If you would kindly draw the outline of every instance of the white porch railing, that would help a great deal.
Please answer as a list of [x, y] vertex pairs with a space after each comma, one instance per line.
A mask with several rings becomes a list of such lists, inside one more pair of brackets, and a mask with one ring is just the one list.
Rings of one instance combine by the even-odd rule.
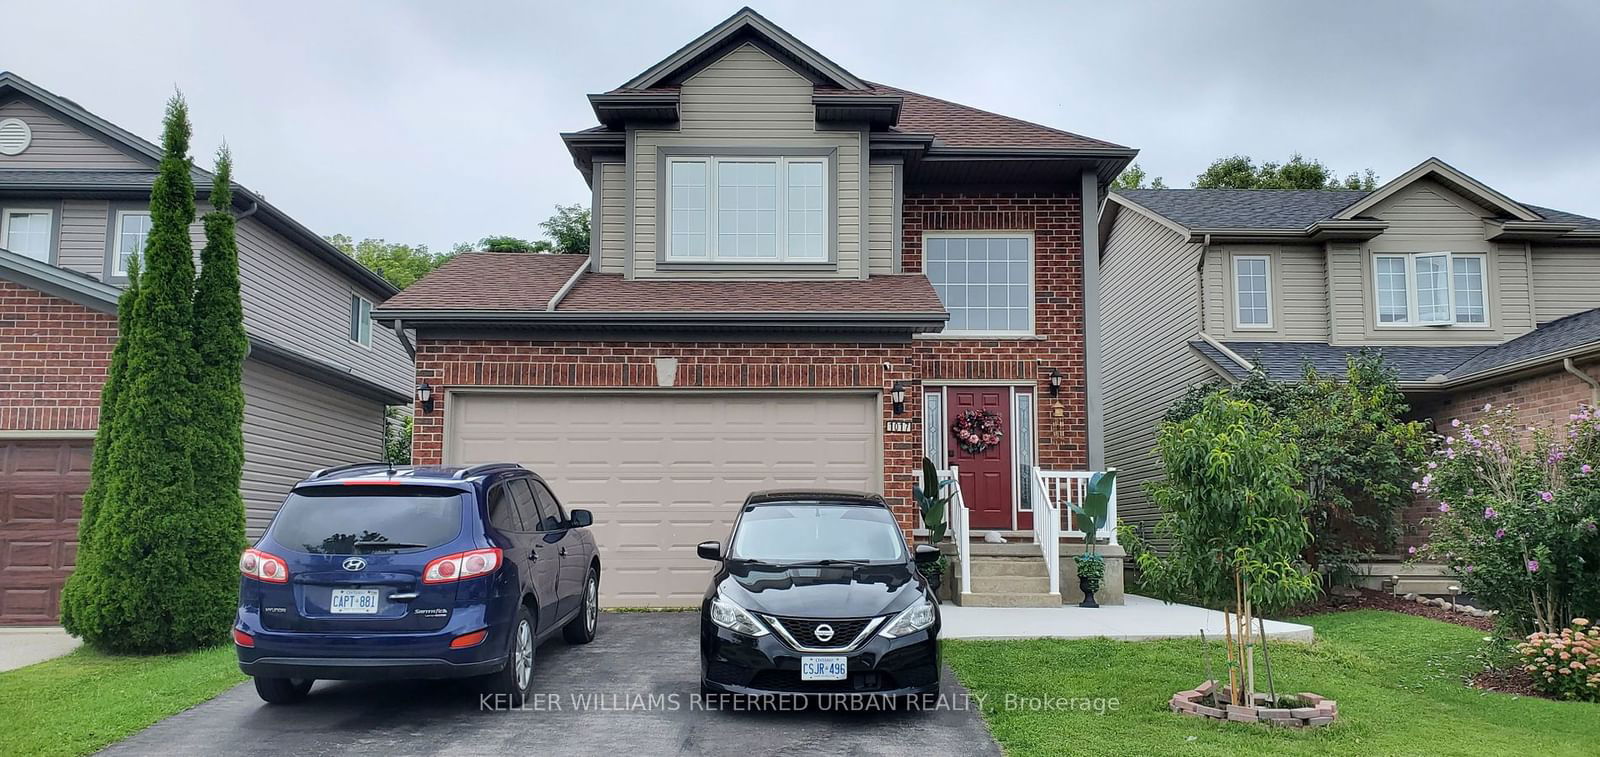
[[[1080, 471], [1048, 471], [1035, 467], [1034, 487], [1043, 493], [1059, 514], [1060, 534], [1070, 537], [1086, 538], [1086, 534], [1081, 527], [1079, 515], [1073, 510], [1073, 506], [1081, 506], [1086, 498], [1088, 483], [1093, 473]], [[1116, 482], [1113, 482], [1112, 492], [1108, 504], [1106, 526], [1097, 536], [1113, 545], [1118, 544], [1115, 529], [1117, 521], [1117, 507]], [[1035, 523], [1039, 520], [1036, 508]]]
[[962, 497], [959, 482], [959, 471], [955, 465], [946, 470], [938, 471], [938, 478], [941, 482], [948, 481], [956, 482], [950, 487], [951, 492], [946, 514], [947, 522], [951, 525], [953, 539], [958, 551], [960, 590], [963, 595], [970, 594], [971, 581], [970, 576], [970, 534], [969, 513]]
[[1031, 473], [1030, 485], [1033, 527], [1035, 540], [1040, 547], [1047, 569], [1049, 594], [1060, 596], [1060, 566], [1059, 561], [1061, 522], [1056, 503], [1061, 499], [1051, 497], [1041, 470], [1037, 467], [1030, 467]]

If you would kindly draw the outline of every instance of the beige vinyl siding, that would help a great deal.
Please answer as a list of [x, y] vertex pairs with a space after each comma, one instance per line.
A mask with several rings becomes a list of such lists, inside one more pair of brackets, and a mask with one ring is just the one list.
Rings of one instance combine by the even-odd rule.
[[[1370, 214], [1389, 223], [1389, 229], [1358, 247], [1341, 243], [1330, 245], [1329, 261], [1333, 292], [1334, 343], [1346, 345], [1393, 345], [1416, 344], [1449, 345], [1496, 344], [1526, 332], [1533, 324], [1529, 257], [1524, 243], [1491, 245], [1485, 238], [1483, 221], [1491, 213], [1434, 181], [1420, 181], [1375, 206]], [[1486, 298], [1489, 308], [1489, 327], [1439, 326], [1380, 327], [1375, 323], [1372, 257], [1384, 254], [1412, 254], [1427, 252], [1486, 254]]]
[[1118, 488], [1119, 516], [1135, 523], [1153, 524], [1159, 514], [1144, 492], [1144, 485], [1161, 477], [1160, 461], [1154, 453], [1158, 425], [1167, 408], [1192, 384], [1215, 379], [1216, 373], [1187, 344], [1201, 329], [1201, 282], [1197, 264], [1202, 254], [1202, 245], [1190, 243], [1169, 228], [1134, 210], [1122, 209], [1105, 246], [1101, 264], [1102, 293], [1099, 317], [1102, 322], [1106, 463], [1119, 469]]
[[[640, 130], [633, 133], [630, 148], [634, 173], [633, 242], [634, 275], [638, 277], [669, 276], [704, 278], [727, 276], [746, 278], [757, 276], [775, 278], [833, 276], [849, 278], [860, 277], [861, 133], [857, 130], [817, 130], [812, 100], [813, 88], [811, 82], [755, 46], [747, 44], [733, 50], [683, 82], [680, 88], [680, 121], [678, 130]], [[820, 274], [814, 269], [799, 270], [778, 265], [751, 273], [751, 264], [736, 268], [698, 267], [691, 270], [657, 271], [657, 150], [662, 147], [707, 149], [769, 147], [835, 148], [835, 163], [829, 181], [838, 201], [830, 214], [837, 231], [837, 265], [834, 271]]]
[[58, 118], [27, 100], [14, 99], [0, 104], [0, 119], [17, 118], [27, 123], [32, 133], [31, 145], [17, 156], [0, 155], [0, 169], [19, 169], [41, 170], [64, 169], [99, 170], [114, 169], [136, 169], [151, 170], [152, 166]]
[[393, 331], [374, 324], [370, 349], [349, 340], [349, 310], [351, 293], [358, 293], [378, 306], [383, 299], [353, 284], [328, 264], [312, 257], [254, 218], [241, 220], [237, 231], [246, 326], [249, 333], [407, 394], [411, 393], [414, 369]]
[[103, 275], [106, 253], [106, 237], [109, 214], [109, 202], [102, 200], [83, 200], [70, 199], [62, 201], [59, 228], [58, 266], [99, 279]]
[[1535, 314], [1537, 323], [1547, 323], [1565, 316], [1600, 306], [1600, 248], [1556, 247], [1533, 246], [1531, 253]]
[[254, 360], [248, 360], [244, 372], [245, 415], [244, 426], [245, 456], [241, 487], [246, 509], [248, 532], [253, 539], [264, 529], [292, 486], [315, 469], [348, 462], [382, 460], [383, 452], [384, 405], [378, 401], [368, 400]]
[[626, 166], [621, 161], [598, 164], [597, 180], [601, 182], [600, 193], [601, 208], [596, 211], [600, 214], [599, 230], [601, 235], [599, 269], [602, 273], [623, 273], [625, 266], [627, 223], [627, 199]]
[[[1205, 331], [1214, 337], [1231, 340], [1293, 341], [1325, 342], [1329, 338], [1327, 280], [1324, 251], [1320, 246], [1261, 244], [1215, 245], [1207, 249], [1203, 269], [1205, 292]], [[1269, 259], [1269, 295], [1271, 328], [1236, 328], [1237, 319], [1233, 263], [1234, 256], [1263, 256]]]
[[899, 167], [892, 163], [869, 163], [868, 184], [868, 247], [869, 275], [876, 275], [894, 273], [895, 233], [896, 229], [895, 216], [899, 210], [895, 205], [895, 174]]

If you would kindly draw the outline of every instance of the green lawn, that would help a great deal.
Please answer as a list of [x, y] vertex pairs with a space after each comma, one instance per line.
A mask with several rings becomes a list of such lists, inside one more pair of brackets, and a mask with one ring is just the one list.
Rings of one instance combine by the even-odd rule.
[[114, 656], [81, 649], [65, 656], [23, 668], [0, 673], [0, 739], [0, 755], [85, 755], [122, 739], [162, 719], [196, 705], [245, 680], [238, 669], [232, 645], [183, 654], [151, 656]]
[[[1463, 675], [1477, 669], [1472, 656], [1481, 645], [1482, 632], [1423, 618], [1379, 611], [1358, 611], [1309, 617], [1319, 640], [1313, 645], [1273, 644], [1270, 649], [1279, 691], [1312, 691], [1337, 700], [1341, 714], [1335, 725], [1297, 732], [1257, 725], [1212, 722], [1168, 712], [1169, 695], [1204, 681], [1203, 645], [1197, 641], [1130, 642], [1045, 640], [1014, 642], [946, 641], [945, 658], [975, 697], [984, 697], [983, 712], [994, 735], [1009, 755], [1114, 754], [1345, 754], [1376, 755], [1594, 754], [1600, 731], [1600, 705], [1515, 697], [1477, 691], [1461, 684]], [[1117, 711], [1031, 711], [1006, 707], [1007, 697], [1118, 698]], [[1221, 644], [1212, 644], [1213, 665], [1219, 665]], [[1258, 661], [1257, 686], [1265, 688], [1265, 675]]]

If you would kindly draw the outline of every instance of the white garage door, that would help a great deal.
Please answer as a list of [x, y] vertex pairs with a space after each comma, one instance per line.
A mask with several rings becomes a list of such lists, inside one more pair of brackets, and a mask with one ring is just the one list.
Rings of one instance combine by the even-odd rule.
[[453, 393], [449, 399], [450, 426], [445, 447], [446, 463], [471, 463], [506, 460], [522, 463], [543, 475], [566, 507], [587, 507], [595, 513], [594, 535], [601, 551], [603, 602], [608, 606], [676, 606], [697, 604], [706, 587], [711, 565], [696, 558], [694, 546], [702, 540], [726, 540], [739, 505], [753, 489], [816, 486], [881, 491], [878, 399], [870, 395], [678, 393], [616, 394]]

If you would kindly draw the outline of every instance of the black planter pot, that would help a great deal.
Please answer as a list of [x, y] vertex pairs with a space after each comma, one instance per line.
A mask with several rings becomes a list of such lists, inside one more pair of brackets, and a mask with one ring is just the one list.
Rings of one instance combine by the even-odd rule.
[[1079, 577], [1079, 588], [1084, 593], [1084, 598], [1079, 604], [1080, 607], [1087, 608], [1098, 608], [1099, 606], [1094, 597], [1094, 593], [1098, 587], [1092, 586], [1089, 579], [1084, 577]]
[[942, 585], [943, 574], [943, 570], [932, 570], [928, 571], [921, 571], [927, 582], [932, 592], [937, 595]]

